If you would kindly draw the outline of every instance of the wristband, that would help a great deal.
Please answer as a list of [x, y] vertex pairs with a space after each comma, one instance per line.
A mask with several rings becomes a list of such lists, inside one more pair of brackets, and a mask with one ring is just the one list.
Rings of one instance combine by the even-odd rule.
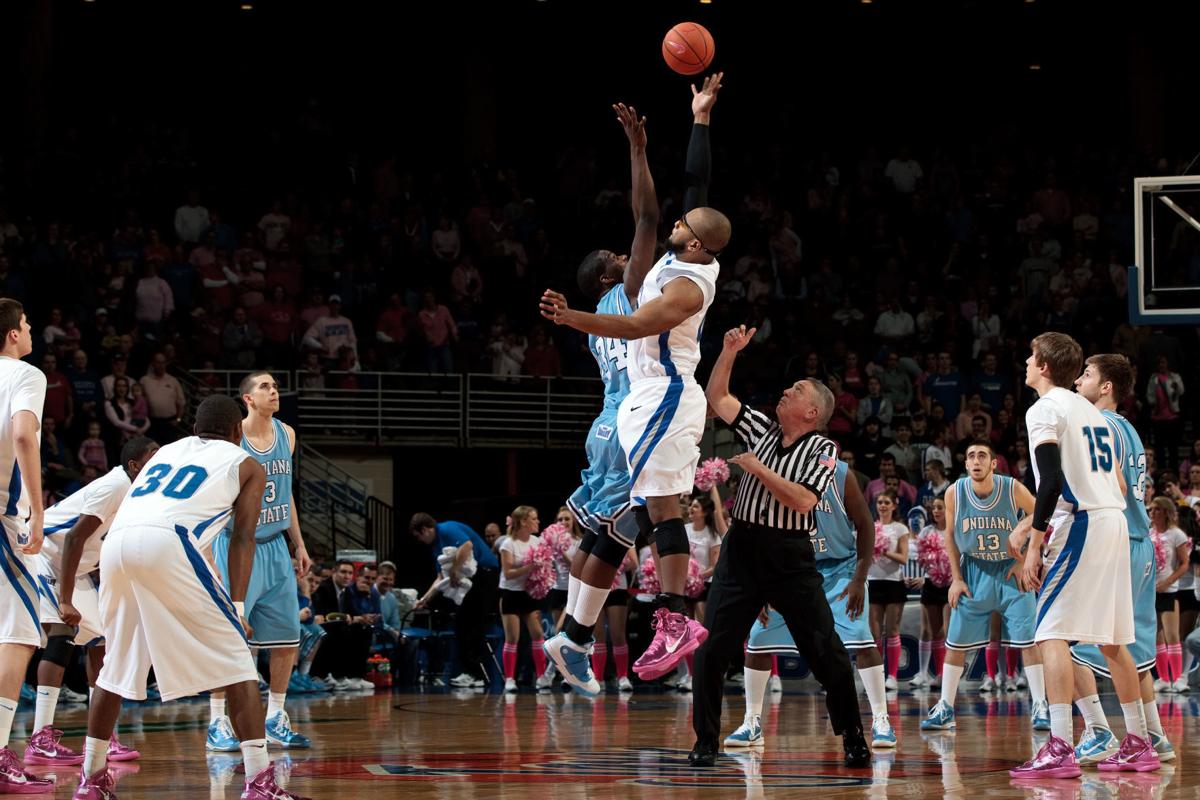
[[242, 601], [232, 601], [239, 618], [245, 618], [245, 603]]

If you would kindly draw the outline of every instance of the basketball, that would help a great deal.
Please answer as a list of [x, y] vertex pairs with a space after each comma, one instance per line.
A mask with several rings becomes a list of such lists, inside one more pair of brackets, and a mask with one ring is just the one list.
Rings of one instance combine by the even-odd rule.
[[715, 53], [715, 45], [712, 37], [708, 30], [697, 23], [685, 22], [676, 25], [670, 29], [664, 38], [662, 46], [662, 54], [667, 64], [673, 71], [685, 75], [694, 75], [706, 69], [712, 61]]

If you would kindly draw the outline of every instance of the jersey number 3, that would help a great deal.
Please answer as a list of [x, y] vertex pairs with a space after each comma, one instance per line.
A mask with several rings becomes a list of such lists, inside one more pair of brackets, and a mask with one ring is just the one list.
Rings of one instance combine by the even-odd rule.
[[148, 469], [145, 476], [146, 482], [131, 492], [131, 497], [140, 497], [160, 491], [167, 497], [184, 500], [191, 498], [208, 477], [207, 471], [201, 467], [193, 465], [184, 466], [175, 471], [171, 464], [159, 463]]
[[1113, 467], [1113, 454], [1111, 446], [1107, 440], [1110, 435], [1110, 430], [1106, 427], [1093, 427], [1083, 426], [1083, 432], [1088, 441], [1091, 464], [1091, 470], [1095, 472], [1100, 471], [1111, 472]]

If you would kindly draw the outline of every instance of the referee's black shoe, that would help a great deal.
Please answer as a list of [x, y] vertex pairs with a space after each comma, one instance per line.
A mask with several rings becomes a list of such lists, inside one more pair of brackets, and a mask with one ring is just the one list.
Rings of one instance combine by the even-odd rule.
[[698, 739], [688, 756], [689, 766], [706, 768], [715, 766], [718, 752], [718, 749], [715, 741], [703, 741]]
[[848, 731], [843, 735], [844, 765], [852, 768], [865, 767], [870, 764], [871, 752], [867, 744], [862, 729]]

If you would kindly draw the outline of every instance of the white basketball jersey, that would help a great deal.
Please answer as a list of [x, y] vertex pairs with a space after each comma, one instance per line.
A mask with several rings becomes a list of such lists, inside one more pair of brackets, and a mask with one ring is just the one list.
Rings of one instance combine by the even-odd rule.
[[224, 440], [208, 439], [193, 436], [162, 447], [142, 469], [112, 523], [111, 534], [135, 531], [141, 528], [168, 529], [187, 534], [197, 550], [206, 547], [221, 530], [231, 514], [233, 505], [240, 491], [239, 469], [242, 461], [253, 457], [239, 446]]
[[[1056, 441], [1059, 445], [1064, 489], [1050, 521], [1057, 531], [1066, 517], [1077, 512], [1105, 509], [1124, 510], [1125, 502], [1118, 482], [1117, 471], [1121, 466], [1114, 454], [1114, 444], [1118, 435], [1111, 422], [1083, 396], [1057, 386], [1040, 398], [1026, 413], [1031, 453], [1042, 443]], [[1036, 458], [1032, 458], [1036, 481], [1040, 482]]]
[[29, 503], [16, 459], [12, 417], [21, 411], [31, 411], [39, 421], [39, 436], [47, 383], [45, 375], [39, 370], [28, 363], [8, 357], [0, 357], [0, 515], [25, 519], [29, 514]]
[[55, 577], [60, 575], [62, 549], [66, 535], [83, 515], [99, 518], [101, 524], [96, 531], [86, 542], [78, 567], [78, 576], [98, 568], [102, 539], [107, 532], [123, 500], [131, 486], [131, 482], [124, 467], [115, 467], [108, 473], [45, 510], [44, 527], [44, 541], [41, 553], [45, 556]]
[[631, 383], [654, 377], [693, 377], [700, 359], [699, 338], [706, 312], [715, 297], [719, 265], [715, 259], [706, 265], [678, 261], [669, 250], [649, 271], [638, 294], [639, 307], [661, 296], [668, 283], [680, 277], [693, 281], [703, 291], [703, 305], [698, 311], [671, 330], [662, 334], [629, 341], [629, 362], [628, 371]]

